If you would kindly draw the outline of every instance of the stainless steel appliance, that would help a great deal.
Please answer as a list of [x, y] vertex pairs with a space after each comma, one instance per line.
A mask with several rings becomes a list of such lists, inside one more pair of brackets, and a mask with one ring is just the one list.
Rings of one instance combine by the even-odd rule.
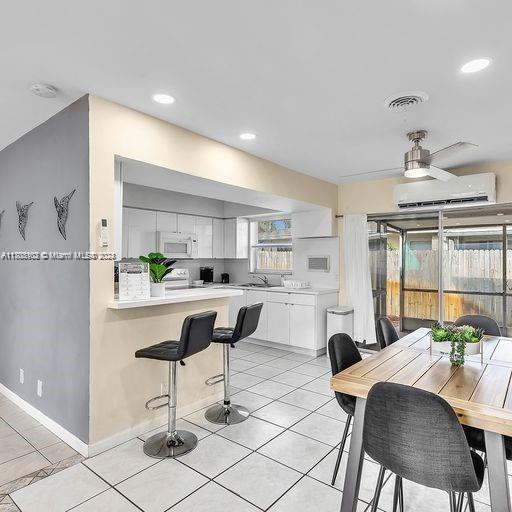
[[212, 266], [202, 266], [204, 267], [200, 267], [200, 279], [204, 281], [204, 283], [212, 283], [214, 278], [214, 267]]
[[163, 280], [166, 285], [166, 289], [181, 289], [188, 288], [190, 284], [190, 278], [188, 269], [184, 269], [174, 268]]
[[192, 233], [179, 233], [158, 231], [158, 251], [168, 258], [179, 259], [184, 259], [197, 258], [198, 254], [198, 243], [196, 234]]

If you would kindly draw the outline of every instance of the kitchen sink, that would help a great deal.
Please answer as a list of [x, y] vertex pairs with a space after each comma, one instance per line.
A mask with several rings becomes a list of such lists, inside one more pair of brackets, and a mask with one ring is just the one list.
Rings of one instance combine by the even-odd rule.
[[252, 282], [250, 283], [244, 283], [238, 286], [249, 287], [260, 288], [264, 288], [279, 287], [280, 285], [273, 284], [257, 283]]

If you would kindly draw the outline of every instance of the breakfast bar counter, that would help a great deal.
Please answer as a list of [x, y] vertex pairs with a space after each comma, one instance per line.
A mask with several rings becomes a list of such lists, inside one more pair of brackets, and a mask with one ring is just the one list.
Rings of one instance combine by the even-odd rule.
[[148, 299], [126, 300], [120, 300], [116, 298], [108, 304], [108, 309], [124, 309], [135, 308], [159, 305], [172, 304], [212, 299], [227, 298], [234, 296], [243, 295], [243, 290], [232, 288], [190, 288], [188, 289], [179, 289], [166, 292], [165, 297], [152, 297]]

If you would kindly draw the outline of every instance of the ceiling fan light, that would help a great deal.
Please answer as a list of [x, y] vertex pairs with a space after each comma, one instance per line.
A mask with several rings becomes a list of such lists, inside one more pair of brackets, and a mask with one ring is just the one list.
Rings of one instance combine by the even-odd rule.
[[417, 178], [424, 177], [429, 175], [429, 169], [426, 167], [422, 167], [418, 168], [414, 168], [410, 169], [404, 171], [404, 176], [407, 178], [412, 179]]

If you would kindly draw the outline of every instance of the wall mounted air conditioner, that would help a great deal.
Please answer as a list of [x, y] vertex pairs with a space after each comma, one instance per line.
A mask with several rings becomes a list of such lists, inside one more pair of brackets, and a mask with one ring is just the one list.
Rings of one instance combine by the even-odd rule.
[[496, 203], [496, 179], [494, 173], [483, 173], [471, 175], [461, 176], [447, 181], [431, 180], [401, 184], [394, 187], [394, 203], [400, 209], [411, 209], [445, 207], [456, 207]]

